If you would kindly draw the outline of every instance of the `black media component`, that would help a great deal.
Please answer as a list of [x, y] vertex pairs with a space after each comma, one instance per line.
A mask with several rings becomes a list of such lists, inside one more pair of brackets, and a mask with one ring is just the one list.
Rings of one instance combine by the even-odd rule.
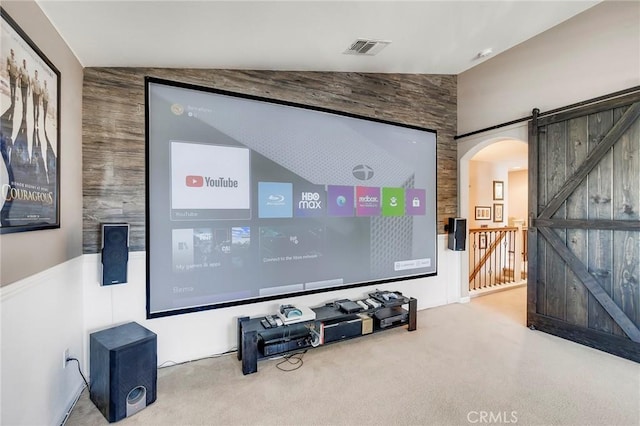
[[406, 323], [408, 319], [409, 314], [406, 310], [399, 306], [392, 306], [394, 307], [382, 308], [374, 313], [374, 318], [376, 322], [376, 326], [379, 328], [386, 328], [394, 325]]
[[466, 219], [460, 218], [448, 218], [448, 249], [456, 251], [465, 251], [466, 233]]
[[270, 344], [264, 345], [260, 348], [264, 356], [271, 356], [285, 352], [296, 351], [294, 350], [304, 349], [310, 346], [311, 339], [308, 335], [304, 337], [300, 337], [295, 339], [277, 342], [274, 342]]
[[90, 334], [90, 399], [109, 422], [114, 422], [133, 415], [152, 403], [156, 401], [157, 383], [157, 338], [156, 334], [134, 322], [125, 324]]
[[369, 293], [369, 296], [379, 302], [384, 306], [388, 306], [400, 304], [408, 303], [409, 299], [402, 295], [402, 293], [394, 291], [382, 291], [378, 290], [372, 293]]
[[127, 282], [127, 269], [129, 246], [129, 224], [102, 224], [102, 248], [101, 252], [102, 264], [102, 285], [122, 284]]
[[362, 335], [362, 319], [356, 315], [339, 318], [338, 320], [327, 321], [323, 323], [322, 332], [323, 342], [327, 343]]
[[294, 324], [270, 329], [259, 333], [257, 347], [264, 356], [269, 356], [280, 353], [309, 347], [311, 343], [310, 331], [307, 325], [302, 323]]
[[349, 313], [355, 313], [359, 312], [363, 310], [363, 308], [355, 302], [347, 299], [343, 299], [335, 302], [336, 306], [339, 307], [342, 312]]
[[[364, 300], [353, 302], [361, 309], [360, 313], [346, 313], [337, 302], [347, 301], [347, 299], [312, 308], [315, 319], [292, 324], [266, 327], [271, 316], [253, 318], [247, 317], [238, 318], [237, 323], [238, 348], [237, 357], [241, 363], [243, 375], [257, 372], [258, 361], [277, 355], [291, 353], [366, 335], [372, 334], [404, 325], [409, 332], [417, 329], [417, 302], [415, 298], [403, 296], [401, 292], [377, 291], [371, 294], [364, 305], [370, 309], [365, 309], [357, 303]], [[385, 303], [372, 299], [374, 295], [380, 297]], [[388, 301], [381, 295], [386, 294]]]

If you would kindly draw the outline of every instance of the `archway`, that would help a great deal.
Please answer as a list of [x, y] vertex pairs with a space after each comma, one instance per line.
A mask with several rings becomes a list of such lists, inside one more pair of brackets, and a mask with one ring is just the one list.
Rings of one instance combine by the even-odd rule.
[[[526, 122], [511, 127], [507, 127], [462, 139], [458, 142], [458, 211], [460, 216], [469, 219], [469, 215], [473, 207], [470, 202], [470, 196], [471, 162], [474, 156], [486, 148], [497, 143], [507, 141], [514, 141], [514, 143], [528, 143], [528, 130]], [[461, 265], [460, 284], [462, 300], [470, 300], [469, 285], [469, 280], [470, 266], [468, 254], [461, 259]], [[468, 220], [468, 224], [475, 224], [475, 216], [473, 221]], [[467, 250], [469, 250], [469, 244], [467, 244]]]

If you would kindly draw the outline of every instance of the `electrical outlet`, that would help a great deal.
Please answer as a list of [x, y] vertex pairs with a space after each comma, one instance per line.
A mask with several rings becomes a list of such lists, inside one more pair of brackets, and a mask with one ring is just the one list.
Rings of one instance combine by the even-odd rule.
[[68, 348], [64, 350], [63, 355], [63, 369], [66, 368], [68, 357], [69, 359], [69, 350]]

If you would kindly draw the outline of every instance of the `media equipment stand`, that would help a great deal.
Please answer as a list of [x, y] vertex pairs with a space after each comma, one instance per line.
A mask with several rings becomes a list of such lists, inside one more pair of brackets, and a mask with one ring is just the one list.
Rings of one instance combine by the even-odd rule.
[[403, 296], [400, 292], [377, 291], [369, 294], [368, 298], [354, 301], [341, 300], [311, 309], [316, 315], [316, 319], [288, 325], [270, 325], [271, 315], [253, 318], [241, 317], [237, 319], [238, 360], [242, 362], [242, 371], [245, 375], [257, 372], [257, 364], [259, 360], [307, 349], [406, 325], [409, 332], [417, 329], [417, 299]]

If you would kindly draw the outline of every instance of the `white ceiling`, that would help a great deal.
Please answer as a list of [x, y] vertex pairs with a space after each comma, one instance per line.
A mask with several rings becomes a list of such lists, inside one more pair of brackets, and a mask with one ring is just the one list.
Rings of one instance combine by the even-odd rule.
[[[110, 0], [35, 0], [85, 67], [161, 67], [356, 72], [458, 74], [552, 27], [597, 4], [598, 0], [540, 1], [508, 0], [485, 1], [293, 1], [133, 0], [124, 1]], [[512, 167], [527, 168], [527, 144], [512, 142], [494, 144], [478, 153], [472, 160], [502, 163]], [[392, 41], [390, 45], [375, 56], [345, 55], [344, 51], [358, 38]], [[492, 55], [479, 59], [478, 53], [492, 48]]]
[[[354, 72], [458, 74], [489, 58], [477, 58], [478, 52], [491, 48], [494, 56], [560, 23], [598, 3], [598, 1], [506, 1], [241, 1], [149, 1], [83, 0], [79, 1], [35, 0], [85, 67], [135, 66]], [[375, 56], [358, 56], [342, 54], [357, 38], [391, 40], [391, 44]]]

